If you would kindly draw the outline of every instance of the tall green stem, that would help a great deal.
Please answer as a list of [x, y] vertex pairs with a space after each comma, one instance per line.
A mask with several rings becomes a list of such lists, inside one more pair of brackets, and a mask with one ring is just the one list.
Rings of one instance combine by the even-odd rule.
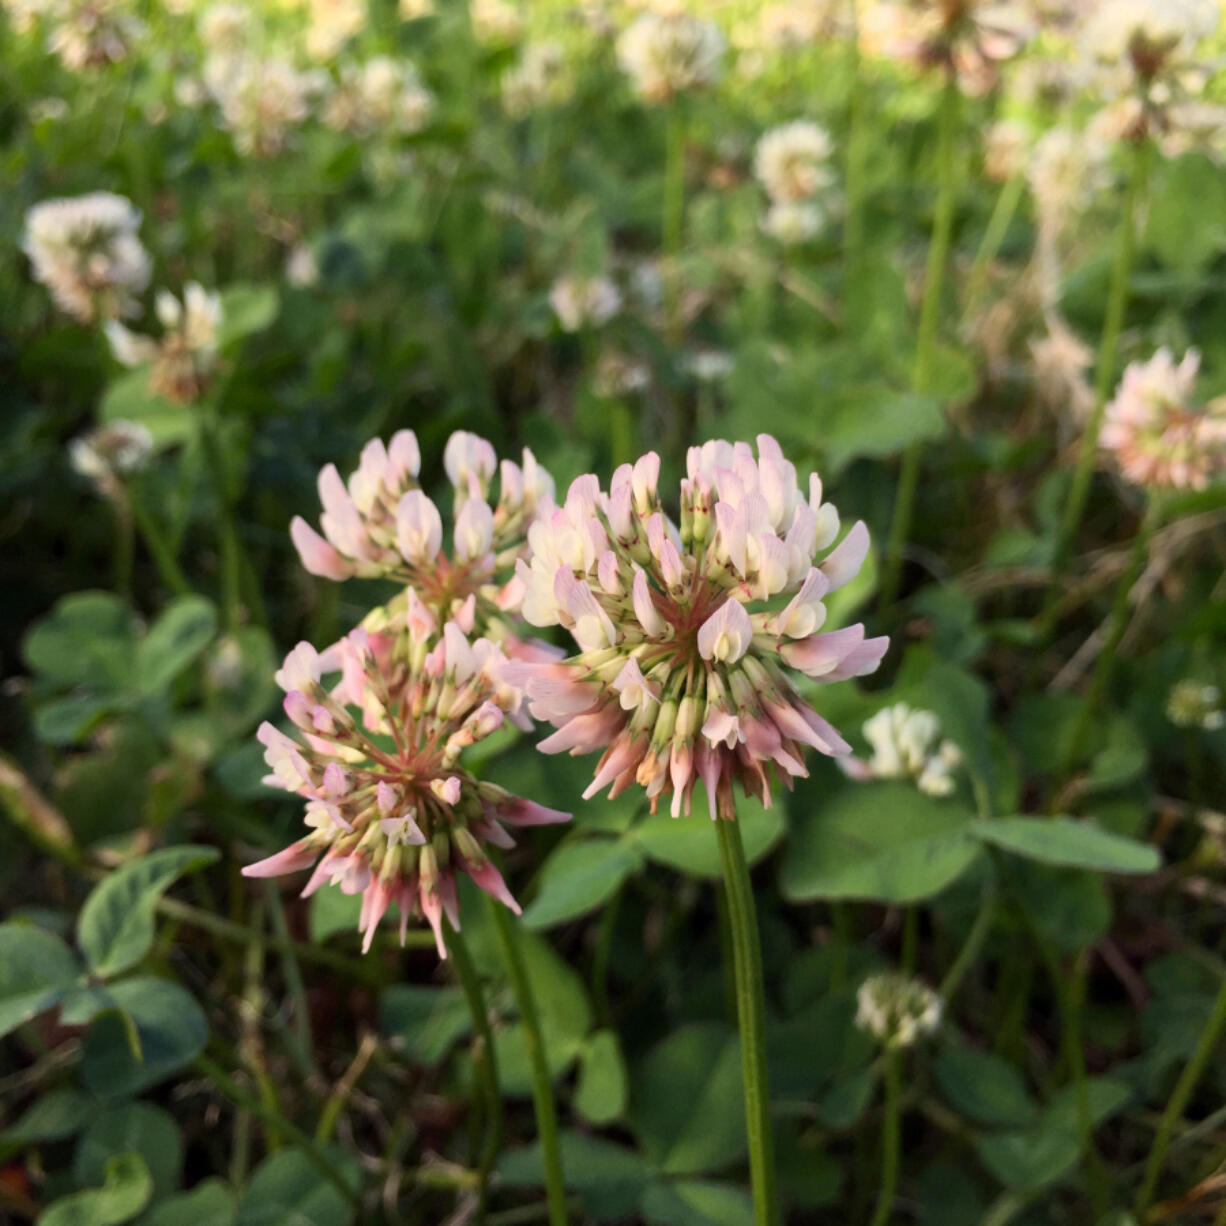
[[901, 1143], [901, 1122], [900, 1117], [902, 1054], [898, 1047], [890, 1047], [885, 1052], [885, 1101], [881, 1132], [882, 1152], [882, 1163], [878, 1200], [870, 1226], [886, 1226], [892, 1213], [899, 1172]]
[[[929, 247], [912, 377], [912, 389], [918, 396], [931, 394], [937, 334], [945, 270], [951, 243], [955, 196], [955, 152], [960, 96], [956, 77], [951, 73], [944, 86], [938, 119], [938, 195]], [[922, 459], [922, 447], [917, 441], [909, 446], [903, 456], [882, 578], [879, 607], [884, 611], [891, 605], [897, 593], [903, 550], [909, 535]]]
[[1164, 1109], [1149, 1157], [1143, 1182], [1135, 1203], [1134, 1216], [1139, 1223], [1143, 1223], [1155, 1192], [1174, 1130], [1180, 1121], [1188, 1102], [1226, 1027], [1226, 976], [1220, 986], [1209, 1017], [1201, 1033], [1191, 1060], [1184, 1068]]
[[1085, 509], [1098, 448], [1098, 441], [1106, 404], [1115, 379], [1118, 346], [1129, 298], [1129, 284], [1134, 258], [1137, 216], [1147, 177], [1147, 144], [1141, 143], [1134, 147], [1116, 239], [1116, 249], [1097, 361], [1094, 404], [1082, 436], [1075, 471], [1053, 555], [1051, 583], [1041, 621], [1042, 630], [1049, 631], [1054, 621], [1058, 597], [1058, 581], [1064, 570]]
[[988, 271], [1000, 248], [1021, 200], [1026, 181], [1024, 173], [1018, 172], [1010, 176], [1001, 188], [968, 276], [963, 318], [967, 320], [971, 318], [986, 287]]
[[555, 1103], [535, 998], [523, 959], [516, 926], [505, 907], [491, 899], [487, 899], [488, 910], [493, 920], [499, 944], [520, 1012], [531, 1073], [534, 1104], [543, 1162], [550, 1226], [567, 1226], [567, 1209]]
[[1067, 744], [1061, 774], [1063, 781], [1080, 756], [1106, 695], [1118, 650], [1127, 628], [1130, 596], [1148, 557], [1151, 540], [1161, 520], [1162, 506], [1160, 498], [1152, 496], [1149, 500], [1134, 542], [1128, 566], [1116, 589], [1112, 609], [1107, 622], [1105, 638], [1097, 657], [1093, 674], [1073, 732]]
[[859, 49], [858, 8], [857, 0], [848, 0], [847, 6], [851, 24], [847, 45], [849, 82], [848, 91], [848, 112], [844, 170], [844, 298], [847, 303], [858, 302], [863, 244], [863, 197], [865, 134], [864, 114], [865, 92], [862, 61]]
[[748, 866], [737, 819], [720, 818], [716, 823], [732, 939], [747, 1131], [755, 1226], [777, 1226], [779, 1219], [765, 1039], [765, 1002], [760, 940]]
[[176, 559], [174, 551], [154, 518], [149, 512], [136, 489], [130, 486], [127, 492], [129, 509], [142, 538], [164, 583], [175, 595], [185, 595], [192, 591], [191, 585], [184, 575]]
[[485, 1103], [484, 1137], [477, 1166], [478, 1178], [477, 1222], [484, 1221], [487, 1206], [489, 1178], [501, 1146], [503, 1126], [502, 1098], [499, 1088], [495, 1049], [487, 1011], [479, 977], [466, 943], [460, 933], [447, 924], [446, 942], [451, 962], [467, 1001], [474, 1025], [475, 1037], [472, 1049], [473, 1064]]
[[213, 482], [217, 504], [221, 581], [222, 622], [227, 632], [232, 633], [238, 628], [241, 606], [241, 583], [242, 561], [225, 472], [224, 457], [219, 430], [216, 423], [210, 416], [201, 415], [201, 439]]

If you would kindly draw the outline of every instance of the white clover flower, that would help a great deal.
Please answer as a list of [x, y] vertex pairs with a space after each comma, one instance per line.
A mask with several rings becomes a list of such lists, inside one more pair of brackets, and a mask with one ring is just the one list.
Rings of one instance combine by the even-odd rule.
[[596, 395], [607, 398], [613, 398], [642, 391], [649, 387], [651, 382], [651, 370], [646, 364], [618, 351], [609, 350], [602, 353], [597, 362], [592, 382], [592, 389]]
[[1094, 405], [1094, 394], [1089, 375], [1094, 363], [1093, 350], [1073, 332], [1059, 316], [1053, 313], [1048, 320], [1048, 332], [1044, 336], [1031, 340], [1030, 347], [1040, 400], [1049, 408], [1059, 411], [1068, 410], [1074, 421], [1085, 421]]
[[550, 292], [550, 303], [563, 329], [571, 332], [578, 331], [585, 327], [599, 327], [615, 316], [621, 308], [622, 298], [619, 290], [609, 278], [602, 276], [595, 277], [563, 276], [556, 281]]
[[294, 132], [308, 117], [312, 100], [323, 88], [326, 80], [318, 72], [301, 72], [287, 59], [276, 57], [262, 59], [248, 54], [210, 56], [205, 65], [205, 84], [220, 109], [223, 125], [233, 133], [236, 147], [246, 155], [273, 156], [287, 149]]
[[203, 45], [210, 53], [233, 53], [241, 50], [248, 35], [251, 21], [251, 10], [245, 5], [232, 0], [224, 0], [211, 5], [201, 13], [197, 25], [197, 30]]
[[622, 33], [617, 43], [618, 61], [640, 95], [649, 102], [665, 103], [678, 94], [711, 86], [720, 79], [726, 42], [718, 26], [680, 11], [648, 12], [641, 15]]
[[1182, 728], [1198, 728], [1208, 731], [1217, 731], [1226, 725], [1226, 714], [1223, 710], [1221, 693], [1218, 686], [1187, 678], [1178, 682], [1173, 686], [1167, 699], [1166, 712], [1168, 719], [1176, 726]]
[[501, 93], [504, 110], [513, 117], [522, 117], [539, 108], [565, 101], [571, 86], [565, 52], [561, 44], [552, 40], [530, 42], [522, 48], [518, 61], [504, 72], [501, 84]]
[[1109, 65], [1128, 63], [1139, 76], [1149, 78], [1170, 65], [1173, 58], [1191, 55], [1200, 41], [1214, 33], [1220, 21], [1220, 11], [1214, 0], [1100, 0], [1090, 11], [1081, 32], [1081, 47], [1092, 60]]
[[378, 55], [362, 64], [346, 64], [341, 68], [340, 81], [328, 101], [323, 116], [325, 124], [335, 129], [368, 136], [381, 131], [410, 135], [422, 130], [428, 122], [435, 106], [433, 94], [423, 85], [416, 69], [411, 63]]
[[402, 21], [412, 21], [431, 16], [436, 12], [435, 0], [398, 0], [398, 15]]
[[119, 62], [127, 57], [133, 45], [144, 33], [145, 27], [130, 10], [129, 0], [57, 0], [44, 11], [54, 20], [48, 38], [48, 48], [69, 71], [78, 72], [84, 69]]
[[362, 31], [367, 23], [366, 0], [310, 0], [308, 16], [308, 27], [305, 44], [308, 55], [316, 61], [331, 61], [350, 39]]
[[764, 233], [784, 245], [795, 245], [808, 241], [820, 233], [825, 226], [826, 216], [819, 206], [810, 202], [788, 202], [773, 204], [761, 220], [760, 224]]
[[719, 381], [731, 374], [735, 364], [732, 355], [723, 351], [707, 349], [690, 352], [683, 360], [683, 367], [699, 382], [706, 383]]
[[1034, 198], [1041, 231], [1053, 237], [1064, 230], [1110, 182], [1110, 164], [1111, 144], [1093, 129], [1081, 132], [1065, 127], [1055, 127], [1046, 132], [1035, 144], [1027, 173], [1030, 189]]
[[797, 120], [769, 130], [759, 141], [755, 155], [755, 174], [774, 203], [793, 203], [808, 200], [832, 184], [833, 175], [826, 163], [834, 149], [828, 132], [818, 124], [807, 120]]
[[857, 991], [856, 1025], [888, 1048], [906, 1048], [914, 1045], [920, 1038], [934, 1033], [941, 1023], [943, 1009], [940, 997], [930, 988], [915, 978], [895, 973], [882, 973], [868, 977]]
[[112, 496], [118, 489], [117, 477], [142, 469], [147, 463], [153, 452], [153, 440], [150, 431], [143, 424], [121, 419], [94, 429], [70, 442], [68, 448], [69, 462], [74, 470], [91, 481], [104, 496]]
[[151, 365], [150, 386], [153, 391], [176, 403], [190, 403], [200, 398], [216, 374], [218, 334], [223, 315], [220, 295], [205, 289], [195, 281], [185, 285], [182, 301], [166, 291], [159, 292], [155, 301], [155, 312], [164, 332], [157, 340], [134, 331], [115, 321], [107, 321], [105, 331], [115, 356], [122, 364], [134, 367]]
[[81, 322], [133, 313], [140, 308], [135, 296], [148, 287], [152, 270], [151, 260], [137, 236], [142, 214], [125, 197], [107, 192], [96, 192], [81, 196], [45, 201], [31, 208], [26, 215], [22, 247], [31, 262], [35, 279], [47, 286], [58, 307]]
[[523, 33], [524, 19], [518, 8], [504, 0], [470, 0], [469, 15], [474, 36], [481, 42], [498, 43], [511, 43], [517, 41]]
[[285, 276], [290, 285], [296, 288], [310, 288], [318, 284], [320, 277], [318, 265], [313, 249], [308, 244], [299, 242], [293, 246], [287, 256], [285, 268]]
[[880, 711], [865, 723], [862, 730], [873, 752], [867, 762], [853, 760], [846, 769], [852, 777], [863, 779], [911, 779], [926, 795], [945, 796], [954, 791], [953, 771], [962, 763], [961, 750], [949, 740], [942, 740], [940, 723], [934, 712], [911, 708], [907, 703], [897, 703]]
[[1005, 119], [995, 123], [989, 128], [985, 138], [984, 155], [984, 170], [987, 177], [995, 183], [1004, 183], [1023, 171], [1027, 166], [1033, 141], [1032, 133], [1028, 125], [1019, 120]]

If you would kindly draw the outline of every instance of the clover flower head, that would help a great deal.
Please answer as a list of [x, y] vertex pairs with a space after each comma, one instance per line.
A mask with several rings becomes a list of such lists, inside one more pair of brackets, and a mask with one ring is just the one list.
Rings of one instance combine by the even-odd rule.
[[962, 751], [951, 741], [942, 739], [939, 719], [932, 711], [911, 708], [906, 702], [900, 702], [881, 710], [864, 724], [862, 731], [872, 750], [872, 756], [865, 762], [855, 759], [845, 760], [845, 768], [852, 777], [862, 779], [910, 779], [928, 796], [948, 796], [954, 791], [955, 783], [952, 772], [962, 763]]
[[235, 52], [241, 50], [250, 28], [251, 10], [245, 5], [232, 0], [219, 0], [202, 11], [197, 22], [197, 29], [202, 43], [209, 52]]
[[826, 164], [833, 150], [833, 145], [828, 132], [818, 124], [807, 120], [796, 120], [770, 130], [761, 137], [756, 148], [754, 166], [756, 176], [774, 203], [792, 203], [808, 200], [831, 184], [834, 177]]
[[1079, 36], [1083, 55], [1101, 70], [1100, 81], [1107, 92], [1120, 92], [1139, 84], [1144, 90], [1167, 87], [1185, 71], [1194, 67], [1198, 45], [1216, 31], [1221, 12], [1214, 0], [1105, 0], [1090, 9]]
[[280, 154], [290, 146], [296, 131], [308, 117], [312, 101], [325, 87], [327, 78], [317, 71], [302, 71], [286, 58], [277, 56], [263, 57], [244, 52], [210, 55], [205, 63], [204, 75], [205, 86], [219, 108], [223, 126], [232, 132], [236, 149], [246, 155], [268, 157]]
[[1067, 127], [1053, 127], [1035, 142], [1026, 173], [1036, 206], [1040, 229], [1054, 238], [1069, 223], [1070, 217], [1084, 210], [1109, 183], [1111, 144], [1095, 130], [1078, 131]]
[[642, 97], [651, 103], [666, 103], [679, 94], [713, 85], [720, 78], [726, 42], [719, 28], [711, 22], [677, 10], [643, 13], [623, 31], [617, 42], [617, 56], [620, 65]]
[[310, 0], [308, 11], [308, 26], [305, 43], [307, 54], [313, 59], [319, 61], [332, 60], [350, 39], [359, 33], [366, 26], [368, 18], [365, 0]]
[[[329, 882], [363, 898], [360, 926], [368, 950], [378, 924], [393, 902], [399, 907], [402, 942], [410, 915], [422, 915], [434, 931], [440, 957], [447, 957], [441, 917], [460, 929], [455, 876], [461, 870], [489, 895], [518, 913], [519, 909], [487, 849], [514, 845], [505, 827], [563, 822], [570, 817], [477, 779], [463, 764], [463, 752], [498, 729], [520, 700], [499, 678], [507, 657], [488, 638], [471, 639], [454, 620], [440, 624], [421, 603], [410, 598], [398, 615], [384, 617], [378, 631], [360, 627], [321, 654], [304, 642], [293, 649], [276, 675], [294, 736], [263, 723], [258, 734], [271, 773], [264, 782], [304, 798], [306, 834], [282, 851], [243, 870], [250, 877], [278, 876], [314, 866], [304, 897]], [[335, 673], [340, 677], [329, 689], [323, 679]]]
[[550, 303], [564, 331], [575, 332], [587, 327], [598, 327], [606, 323], [618, 313], [622, 305], [622, 296], [616, 285], [607, 277], [563, 276], [555, 282], [550, 292]]
[[811, 202], [780, 202], [772, 204], [759, 223], [763, 232], [786, 247], [805, 242], [817, 236], [825, 226], [826, 215], [819, 206]]
[[856, 1025], [888, 1048], [904, 1048], [912, 1046], [921, 1038], [934, 1033], [940, 1024], [943, 1010], [940, 998], [931, 988], [915, 978], [895, 973], [881, 973], [870, 976], [862, 983], [857, 993]]
[[518, 7], [507, 0], [471, 0], [469, 7], [469, 17], [474, 36], [481, 42], [506, 44], [515, 42], [521, 37], [524, 27], [524, 18]]
[[159, 292], [155, 300], [155, 312], [163, 329], [161, 337], [156, 340], [113, 320], [106, 323], [104, 330], [115, 356], [122, 364], [133, 367], [151, 366], [150, 385], [153, 391], [176, 403], [186, 404], [196, 401], [204, 394], [216, 373], [218, 336], [223, 317], [221, 297], [218, 293], [206, 290], [197, 282], [188, 282], [181, 300], [167, 291]]
[[1029, 126], [1020, 120], [1004, 119], [992, 124], [986, 133], [984, 145], [984, 172], [992, 182], [1004, 183], [1025, 169], [1028, 162], [1033, 139]]
[[613, 796], [638, 783], [655, 809], [670, 794], [672, 816], [690, 812], [693, 788], [702, 779], [712, 817], [734, 818], [733, 783], [770, 805], [773, 773], [786, 784], [805, 775], [804, 747], [837, 756], [850, 750], [845, 741], [801, 696], [791, 678], [792, 669], [824, 684], [874, 671], [886, 649], [886, 638], [866, 639], [863, 624], [819, 634], [826, 615], [823, 597], [856, 576], [868, 551], [868, 530], [858, 522], [836, 548], [840, 518], [814, 475], [806, 497], [774, 438], [760, 435], [757, 456], [748, 444], [714, 441], [689, 450], [677, 525], [666, 514], [657, 489], [660, 461], [654, 452], [616, 470], [607, 495], [591, 474], [573, 482], [564, 503], [531, 526], [529, 557], [516, 565], [524, 587], [523, 617], [536, 626], [563, 624], [575, 639], [579, 654], [561, 663], [512, 662], [507, 679], [526, 688], [533, 717], [549, 721], [558, 729], [539, 746], [544, 752], [603, 753], [585, 797], [607, 788]]
[[1166, 714], [1171, 723], [1180, 728], [1198, 728], [1208, 731], [1215, 731], [1226, 726], [1226, 714], [1223, 710], [1221, 692], [1216, 685], [1204, 683], [1191, 678], [1185, 678], [1176, 683], [1169, 693], [1166, 705]]
[[68, 71], [76, 72], [119, 62], [127, 57], [133, 45], [145, 32], [144, 24], [131, 12], [127, 0], [59, 0], [45, 11], [53, 20], [48, 37], [48, 48]]
[[140, 423], [120, 419], [98, 427], [72, 440], [68, 447], [69, 461], [75, 471], [90, 480], [104, 496], [112, 496], [118, 492], [118, 477], [137, 471], [146, 465], [153, 452], [153, 438], [147, 427]]
[[[454, 432], [444, 450], [444, 467], [454, 493], [448, 546], [445, 550], [443, 517], [419, 484], [420, 451], [414, 432], [402, 429], [386, 445], [376, 438], [364, 446], [358, 467], [345, 482], [331, 463], [320, 472], [318, 487], [323, 510], [320, 535], [299, 516], [291, 522], [291, 536], [305, 568], [314, 575], [339, 581], [357, 576], [395, 579], [413, 588], [413, 598], [426, 607], [437, 621], [455, 620], [465, 632], [488, 633], [515, 651], [506, 617], [517, 612], [522, 601], [522, 585], [515, 573], [515, 561], [525, 551], [530, 524], [553, 508], [554, 481], [526, 448], [520, 465], [497, 458], [491, 443], [468, 432]], [[498, 499], [490, 497], [496, 473], [498, 477]]]
[[1200, 359], [1198, 351], [1190, 349], [1177, 365], [1168, 349], [1162, 348], [1146, 363], [1129, 363], [1114, 397], [1106, 407], [1100, 443], [1125, 478], [1136, 485], [1161, 489], [1202, 489], [1226, 473], [1226, 400], [1219, 399], [1203, 407], [1192, 402]]
[[1044, 336], [1033, 339], [1030, 345], [1039, 397], [1047, 407], [1059, 411], [1069, 409], [1074, 420], [1084, 422], [1093, 407], [1094, 395], [1089, 375], [1094, 359], [1093, 352], [1055, 312], [1050, 312], [1047, 321], [1048, 331]]
[[555, 40], [542, 40], [526, 44], [521, 50], [517, 61], [504, 72], [501, 83], [502, 106], [510, 116], [520, 118], [542, 107], [564, 101], [570, 90], [570, 83], [565, 48]]
[[434, 110], [434, 97], [423, 84], [416, 69], [411, 63], [386, 56], [375, 56], [361, 64], [344, 64], [340, 71], [340, 80], [327, 102], [323, 115], [324, 123], [334, 129], [360, 135], [371, 135], [380, 130], [409, 135], [422, 131]]
[[34, 278], [46, 286], [59, 309], [86, 324], [99, 317], [110, 318], [134, 313], [140, 308], [136, 296], [148, 287], [152, 270], [151, 260], [137, 236], [142, 214], [125, 197], [107, 192], [94, 192], [82, 196], [49, 200], [33, 206], [27, 213], [21, 247], [30, 259]]

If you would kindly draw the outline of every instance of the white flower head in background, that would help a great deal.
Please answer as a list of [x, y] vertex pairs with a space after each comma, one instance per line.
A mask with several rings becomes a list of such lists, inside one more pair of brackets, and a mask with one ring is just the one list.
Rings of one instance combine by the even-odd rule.
[[205, 84], [221, 112], [223, 125], [233, 133], [236, 148], [245, 155], [273, 156], [282, 152], [289, 146], [294, 132], [308, 117], [312, 100], [324, 87], [325, 79], [320, 72], [301, 72], [287, 59], [276, 57], [263, 59], [244, 54], [210, 56], [205, 65]]
[[864, 724], [862, 731], [872, 750], [869, 760], [852, 759], [843, 765], [850, 777], [862, 780], [912, 780], [925, 794], [937, 797], [951, 795], [955, 786], [953, 771], [962, 763], [962, 752], [952, 741], [942, 739], [939, 719], [933, 712], [910, 707], [906, 702], [900, 702], [881, 710]]
[[474, 36], [479, 41], [489, 43], [513, 43], [522, 36], [525, 21], [518, 7], [505, 0], [471, 0], [469, 7], [469, 16]]
[[550, 303], [563, 329], [574, 333], [586, 327], [599, 327], [614, 317], [622, 307], [622, 296], [614, 283], [607, 277], [564, 276], [555, 282], [550, 292]]
[[74, 471], [89, 480], [104, 497], [113, 497], [120, 491], [118, 477], [143, 469], [153, 452], [153, 439], [147, 427], [140, 423], [119, 419], [74, 438], [68, 445], [69, 461]]
[[328, 101], [324, 111], [324, 122], [334, 129], [364, 136], [387, 131], [411, 136], [425, 128], [434, 109], [434, 97], [422, 83], [416, 68], [410, 62], [377, 55], [361, 64], [345, 64], [341, 69], [339, 82]]
[[365, 28], [368, 18], [365, 0], [310, 0], [308, 15], [308, 26], [305, 43], [307, 54], [316, 61], [329, 61], [335, 58], [348, 41]]
[[286, 258], [285, 275], [289, 284], [295, 288], [304, 289], [316, 286], [321, 278], [317, 260], [313, 249], [308, 243], [300, 242], [292, 247]]
[[833, 176], [827, 164], [833, 149], [833, 143], [828, 132], [818, 124], [807, 120], [797, 120], [770, 130], [759, 140], [755, 155], [755, 174], [774, 203], [789, 203], [808, 200], [832, 184]]
[[184, 404], [196, 401], [204, 394], [216, 373], [218, 334], [223, 316], [220, 294], [206, 290], [196, 282], [188, 282], [181, 300], [165, 290], [158, 293], [154, 307], [164, 333], [157, 339], [134, 331], [115, 321], [106, 323], [105, 331], [117, 360], [129, 367], [150, 366], [150, 387], [156, 393], [176, 403]]
[[1166, 705], [1167, 718], [1176, 726], [1184, 729], [1197, 728], [1207, 731], [1216, 731], [1226, 726], [1226, 714], [1223, 710], [1221, 692], [1216, 685], [1204, 683], [1191, 678], [1185, 678], [1174, 685], [1169, 693]]
[[680, 11], [643, 13], [624, 30], [617, 43], [617, 56], [620, 65], [642, 97], [651, 103], [666, 103], [679, 94], [711, 86], [720, 79], [727, 44], [719, 28], [712, 23]]
[[250, 28], [251, 20], [251, 8], [234, 0], [222, 0], [205, 8], [198, 18], [197, 29], [200, 39], [207, 51], [215, 53], [234, 53], [242, 50]]
[[763, 232], [785, 246], [795, 245], [811, 240], [821, 232], [825, 225], [826, 215], [819, 206], [811, 202], [783, 202], [773, 204], [763, 216], [760, 223]]
[[904, 1048], [912, 1046], [921, 1038], [933, 1034], [940, 1025], [943, 1010], [940, 998], [931, 988], [915, 978], [895, 973], [881, 973], [868, 977], [857, 991], [856, 1025], [887, 1048]]
[[131, 10], [128, 0], [56, 0], [43, 11], [53, 20], [48, 37], [48, 48], [69, 71], [75, 72], [119, 62], [128, 57], [134, 43], [145, 33], [145, 27]]
[[22, 248], [31, 261], [34, 278], [47, 286], [58, 308], [82, 323], [139, 312], [137, 296], [148, 287], [152, 270], [150, 258], [137, 236], [142, 214], [125, 197], [107, 192], [96, 192], [81, 196], [50, 200], [33, 206], [26, 214]]
[[564, 102], [569, 95], [572, 87], [564, 46], [553, 40], [529, 42], [522, 48], [518, 60], [504, 72], [501, 83], [501, 93], [504, 110], [513, 117], [520, 118], [540, 108]]

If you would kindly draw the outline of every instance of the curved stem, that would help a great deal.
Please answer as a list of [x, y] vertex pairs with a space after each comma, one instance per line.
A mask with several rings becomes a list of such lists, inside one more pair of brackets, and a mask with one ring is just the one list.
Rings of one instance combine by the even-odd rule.
[[1021, 200], [1026, 181], [1024, 173], [1018, 172], [1009, 177], [1001, 188], [986, 227], [968, 277], [963, 319], [970, 319], [986, 287], [988, 269], [996, 257]]
[[750, 878], [738, 821], [721, 817], [716, 822], [733, 948], [750, 1169], [756, 1226], [776, 1226], [779, 1220], [765, 1040], [765, 1003], [760, 941]]
[[502, 1143], [503, 1122], [502, 1099], [499, 1087], [495, 1048], [479, 976], [466, 943], [458, 930], [453, 929], [448, 922], [444, 933], [451, 962], [466, 998], [473, 1022], [475, 1034], [472, 1050], [473, 1063], [485, 1102], [484, 1137], [477, 1166], [478, 1180], [477, 1221], [483, 1221], [486, 1215], [489, 1178]]
[[1174, 1130], [1180, 1121], [1188, 1102], [1226, 1027], [1226, 978], [1223, 978], [1210, 1015], [1200, 1035], [1192, 1058], [1184, 1068], [1164, 1109], [1149, 1157], [1143, 1182], [1134, 1207], [1134, 1216], [1138, 1222], [1143, 1223], [1155, 1192]]
[[889, 1221], [897, 1187], [900, 1158], [900, 1112], [902, 1052], [896, 1047], [890, 1047], [885, 1054], [885, 1104], [881, 1130], [882, 1164], [878, 1200], [870, 1226], [884, 1226]]
[[516, 926], [505, 907], [487, 897], [487, 908], [493, 920], [499, 944], [520, 1012], [531, 1073], [534, 1104], [543, 1162], [550, 1226], [567, 1226], [567, 1208], [556, 1113], [552, 1086], [535, 998], [523, 959]]
[[1082, 437], [1073, 479], [1060, 527], [1052, 562], [1051, 586], [1039, 624], [1045, 633], [1049, 631], [1055, 619], [1058, 596], [1058, 580], [1063, 572], [1084, 512], [1097, 453], [1099, 436], [1107, 400], [1115, 378], [1117, 351], [1129, 297], [1129, 287], [1136, 237], [1136, 220], [1147, 177], [1147, 144], [1136, 145], [1128, 177], [1117, 236], [1117, 243], [1097, 361], [1094, 403]]
[[[939, 189], [928, 256], [912, 378], [912, 390], [919, 395], [930, 394], [944, 276], [951, 242], [955, 193], [955, 146], [960, 96], [956, 77], [951, 73], [944, 87], [938, 120], [938, 159]], [[909, 535], [922, 459], [922, 447], [917, 441], [909, 446], [903, 457], [882, 576], [880, 607], [883, 611], [893, 602], [898, 586], [903, 550]]]
[[133, 519], [163, 581], [170, 590], [177, 595], [189, 594], [192, 590], [176, 559], [174, 550], [163, 534], [160, 528], [134, 487], [130, 485], [127, 490], [128, 505]]

